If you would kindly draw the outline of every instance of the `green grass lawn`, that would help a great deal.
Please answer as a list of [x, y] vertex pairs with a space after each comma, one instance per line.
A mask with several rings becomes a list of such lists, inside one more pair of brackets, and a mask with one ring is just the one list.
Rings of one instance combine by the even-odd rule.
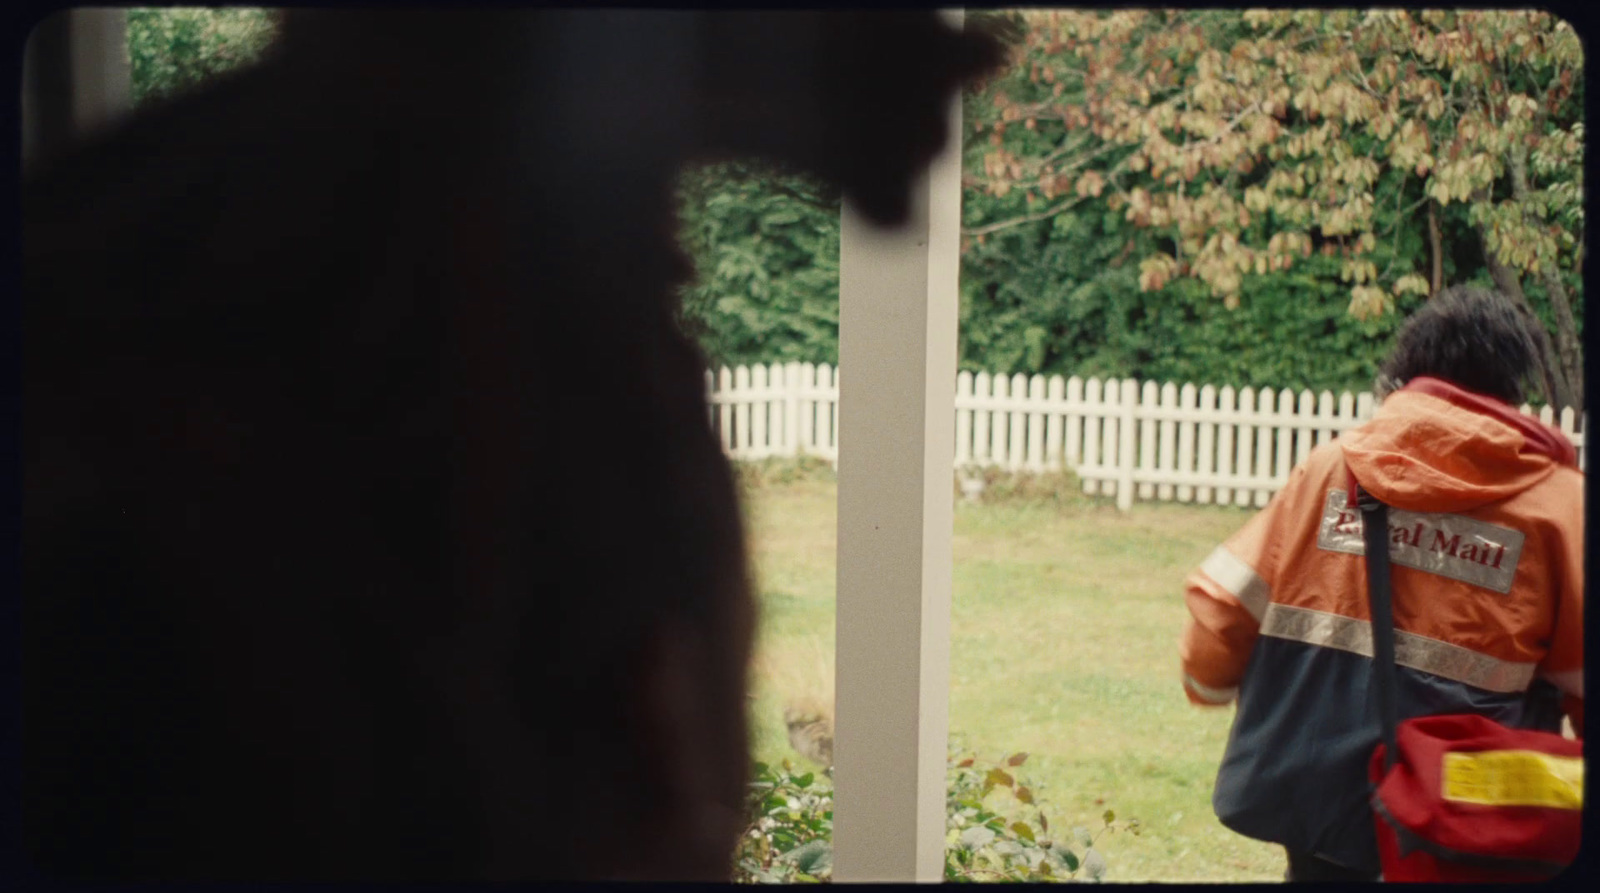
[[[1175, 646], [1185, 615], [1180, 588], [1185, 574], [1248, 517], [1241, 509], [1144, 503], [1123, 515], [1110, 506], [1079, 499], [1063, 502], [958, 503], [955, 526], [950, 710], [952, 740], [990, 759], [1025, 750], [1032, 755], [1019, 774], [1039, 793], [1052, 826], [1097, 826], [1105, 809], [1142, 821], [1143, 834], [1104, 836], [1099, 845], [1109, 861], [1109, 881], [1280, 881], [1285, 866], [1281, 849], [1237, 836], [1217, 823], [1209, 804], [1214, 775], [1226, 738], [1232, 711], [1191, 707], [1181, 691]], [[789, 480], [747, 477], [746, 502], [763, 617], [752, 677], [754, 746], [758, 760], [795, 758], [783, 726], [784, 705], [804, 698], [831, 701], [834, 630], [836, 486], [825, 474]]]

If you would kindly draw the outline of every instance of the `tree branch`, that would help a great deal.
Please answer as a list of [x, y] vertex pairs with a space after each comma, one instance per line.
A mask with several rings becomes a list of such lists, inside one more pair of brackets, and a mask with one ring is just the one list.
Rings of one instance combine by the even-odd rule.
[[[1072, 162], [1068, 170], [1076, 170], [1091, 161], [1119, 148], [1127, 148], [1118, 144], [1108, 142], [1086, 156]], [[1069, 150], [1064, 147], [1056, 152], [1051, 154], [1041, 161], [1041, 166], [1050, 164], [1070, 153]], [[1038, 178], [1038, 182], [1042, 182], [1043, 174]], [[1054, 176], [1062, 172], [1057, 172]]]
[[[1544, 378], [1545, 398], [1553, 405], [1570, 405], [1581, 409], [1559, 358], [1549, 338], [1545, 337], [1542, 325], [1539, 329], [1539, 358]], [[1485, 260], [1497, 289], [1524, 310], [1531, 314], [1532, 310], [1521, 285], [1517, 272], [1506, 265], [1490, 245], [1484, 225], [1480, 223], [1476, 227]], [[1487, 202], [1490, 197], [1487, 189], [1479, 188], [1473, 195], [1473, 201]]]
[[[739, 160], [722, 162], [730, 180], [740, 180], [755, 183], [778, 192], [789, 198], [823, 210], [837, 210], [840, 198], [838, 190], [807, 175], [775, 164]], [[807, 185], [816, 185], [820, 187], [816, 192], [803, 191], [790, 184], [793, 179]]]
[[1213, 143], [1218, 143], [1222, 137], [1234, 131], [1245, 116], [1253, 112], [1261, 111], [1262, 102], [1258, 99], [1245, 108], [1240, 110], [1222, 129], [1208, 140]]
[[1360, 78], [1362, 87], [1366, 90], [1368, 94], [1376, 98], [1383, 98], [1381, 94], [1371, 86], [1367, 78], [1366, 72], [1358, 65], [1357, 68], [1357, 73]]
[[1402, 171], [1402, 181], [1400, 187], [1396, 191], [1397, 214], [1395, 224], [1392, 231], [1393, 237], [1391, 248], [1391, 256], [1388, 263], [1380, 277], [1383, 280], [1387, 280], [1398, 256], [1398, 240], [1401, 229], [1400, 222], [1404, 219], [1403, 214], [1398, 207], [1404, 195], [1405, 175]]
[[1438, 294], [1442, 287], [1442, 238], [1435, 205], [1430, 202], [1428, 206], [1428, 222], [1431, 257], [1430, 297]]
[[1050, 218], [1071, 208], [1084, 201], [1086, 197], [1080, 196], [1041, 211], [973, 228], [962, 227], [961, 234], [967, 236], [979, 236], [1030, 223]]
[[[1560, 362], [1560, 371], [1565, 380], [1567, 394], [1557, 405], [1572, 406], [1577, 412], [1583, 409], [1583, 356], [1569, 297], [1558, 266], [1553, 263], [1537, 265], [1536, 273], [1544, 286], [1556, 323], [1556, 349]], [[1530, 188], [1527, 175], [1527, 152], [1525, 147], [1517, 146], [1511, 154], [1510, 165], [1513, 196], [1524, 216]]]
[[[962, 228], [962, 234], [970, 236], [985, 235], [1015, 226], [1023, 225], [1052, 217], [1079, 204], [1086, 197], [1080, 196], [1048, 209], [997, 222], [974, 228]], [[1105, 172], [1105, 180], [1115, 188], [1119, 188], [1115, 181], [1116, 176], [1125, 169], [1128, 158], [1132, 157], [1131, 153]]]
[[827, 191], [820, 193], [806, 193], [793, 188], [781, 178], [771, 178], [766, 180], [766, 185], [790, 198], [805, 204], [824, 210], [836, 210], [839, 206], [840, 196], [837, 191]]
[[[1016, 189], [1041, 188], [1045, 181], [1079, 170], [1097, 158], [1116, 149], [1128, 147], [1109, 143], [1083, 158], [1078, 159], [1061, 169], [1047, 174], [1042, 173], [1028, 180], [1019, 179], [1011, 181]], [[973, 174], [973, 182], [982, 183], [1008, 182], [1006, 178], [991, 177], [981, 174]]]
[[1380, 278], [1387, 279], [1398, 257], [1398, 239], [1404, 222], [1414, 211], [1430, 200], [1425, 194], [1422, 199], [1403, 209], [1398, 206], [1403, 199], [1405, 186], [1409, 179], [1409, 174], [1402, 169], [1402, 180], [1396, 191], [1396, 200], [1397, 208], [1394, 222], [1390, 230], [1384, 235], [1392, 235], [1391, 257]]

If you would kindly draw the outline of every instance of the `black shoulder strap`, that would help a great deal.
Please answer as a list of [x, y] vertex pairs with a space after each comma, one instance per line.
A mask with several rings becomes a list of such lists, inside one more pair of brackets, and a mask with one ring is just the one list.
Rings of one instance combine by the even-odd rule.
[[1396, 704], [1395, 633], [1393, 622], [1387, 506], [1356, 485], [1357, 506], [1362, 513], [1372, 636], [1374, 646], [1372, 684], [1375, 694], [1385, 747], [1385, 772], [1392, 768], [1397, 758], [1396, 740], [1397, 710]]

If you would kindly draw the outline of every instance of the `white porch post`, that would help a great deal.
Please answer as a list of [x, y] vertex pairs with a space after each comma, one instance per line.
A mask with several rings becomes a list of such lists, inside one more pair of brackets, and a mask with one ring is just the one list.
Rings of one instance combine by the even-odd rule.
[[916, 187], [910, 223], [894, 231], [875, 229], [846, 204], [842, 217], [840, 271], [840, 367], [851, 372], [840, 393], [839, 420], [835, 754], [834, 877], [837, 882], [941, 881], [943, 869], [945, 774], [947, 748], [953, 515], [954, 399], [957, 359], [961, 116], [959, 96], [952, 102], [947, 148]]
[[116, 122], [131, 109], [131, 65], [127, 43], [127, 12], [121, 8], [78, 8], [71, 10], [73, 34], [73, 119], [76, 132], [89, 135]]
[[37, 25], [24, 50], [22, 105], [23, 160], [27, 168], [117, 121], [131, 109], [130, 65], [126, 43], [126, 10], [121, 8], [75, 8], [52, 14]]

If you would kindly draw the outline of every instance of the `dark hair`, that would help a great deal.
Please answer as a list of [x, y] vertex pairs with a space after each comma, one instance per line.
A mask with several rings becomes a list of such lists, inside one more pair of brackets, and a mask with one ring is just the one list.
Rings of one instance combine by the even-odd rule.
[[1394, 348], [1381, 367], [1381, 378], [1396, 386], [1422, 375], [1442, 379], [1458, 386], [1514, 404], [1525, 401], [1531, 383], [1536, 391], [1549, 394], [1544, 357], [1547, 338], [1542, 325], [1526, 306], [1516, 303], [1496, 290], [1459, 285], [1441, 291], [1408, 319], [1397, 335]]

